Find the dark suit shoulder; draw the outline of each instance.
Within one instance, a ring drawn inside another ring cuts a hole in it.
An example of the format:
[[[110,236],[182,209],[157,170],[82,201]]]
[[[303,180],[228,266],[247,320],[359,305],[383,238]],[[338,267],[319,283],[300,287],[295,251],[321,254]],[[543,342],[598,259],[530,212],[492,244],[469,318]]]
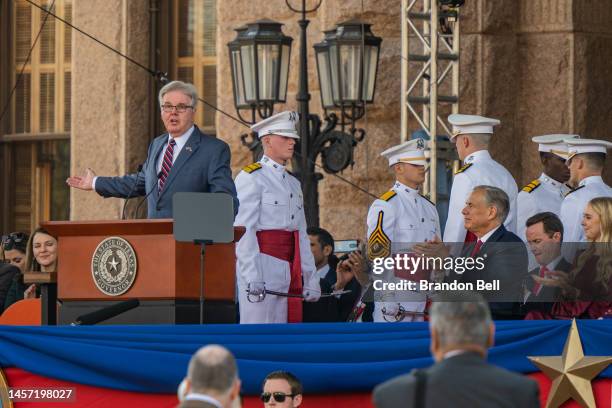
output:
[[[502,224],[497,231],[496,230],[486,242],[523,242],[517,235],[512,232],[507,230],[503,224]]]
[[[406,374],[391,379],[375,387],[372,398],[374,405],[378,408],[393,408],[399,406],[411,406],[411,401],[414,401],[414,395],[416,384],[416,378],[411,374]]]

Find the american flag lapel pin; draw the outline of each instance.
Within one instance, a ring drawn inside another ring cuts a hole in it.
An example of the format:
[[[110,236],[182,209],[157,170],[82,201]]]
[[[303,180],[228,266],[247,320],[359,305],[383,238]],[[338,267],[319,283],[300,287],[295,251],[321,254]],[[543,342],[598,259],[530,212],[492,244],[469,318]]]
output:
[[[191,153],[192,152],[192,148],[189,146],[187,146],[185,147],[186,151],[187,151]]]

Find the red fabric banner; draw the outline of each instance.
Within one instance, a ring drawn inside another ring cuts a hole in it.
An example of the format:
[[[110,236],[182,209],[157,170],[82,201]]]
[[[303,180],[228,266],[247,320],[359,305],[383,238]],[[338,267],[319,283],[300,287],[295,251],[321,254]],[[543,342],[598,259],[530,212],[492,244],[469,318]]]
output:
[[[178,405],[177,395],[167,394],[151,394],[122,391],[78,384],[39,376],[17,368],[4,369],[10,387],[29,388],[76,388],[76,400],[72,402],[20,402],[14,403],[15,408],[44,407],[48,406],[78,408],[84,407],[99,408],[113,407],[115,408],[145,406],[149,408],[170,408]],[[305,408],[339,408],[343,407],[358,408],[372,408],[370,393],[353,393],[349,394],[313,395],[306,394],[301,406]],[[601,379],[592,381],[597,408],[612,408],[612,379]],[[551,382],[543,373],[535,373],[528,376],[539,382],[541,393],[541,405],[544,406],[550,389]],[[243,408],[261,408],[264,404],[255,396],[245,396],[243,403]],[[561,408],[578,408],[581,406],[573,401],[565,403]]]

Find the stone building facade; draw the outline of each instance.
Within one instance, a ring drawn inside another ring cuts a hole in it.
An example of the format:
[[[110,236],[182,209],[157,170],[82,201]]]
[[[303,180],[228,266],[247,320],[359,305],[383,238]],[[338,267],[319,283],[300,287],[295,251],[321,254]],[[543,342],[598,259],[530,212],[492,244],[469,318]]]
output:
[[[533,135],[549,133],[577,133],[587,137],[612,140],[612,72],[612,11],[607,0],[467,0],[461,12],[460,112],[499,118],[502,123],[493,139],[492,155],[512,172],[519,185],[523,185],[540,174],[537,150],[530,140]],[[72,106],[70,141],[70,173],[76,174],[91,166],[100,175],[123,174],[136,168],[146,156],[147,145],[159,127],[153,112],[155,97],[148,73],[75,32],[72,36]],[[375,99],[358,125],[367,131],[366,139],[356,147],[355,164],[341,175],[378,196],[392,185],[392,176],[379,152],[400,141],[400,0],[323,0],[319,10],[309,15],[309,86],[311,94],[311,112],[322,114],[312,45],[322,40],[322,31],[342,21],[357,18],[372,24],[372,32],[383,38]],[[171,52],[176,24],[165,17],[173,2],[141,0],[79,0],[73,3],[72,22],[106,43],[147,66],[153,63],[162,70],[174,67]],[[216,106],[234,114],[230,66],[226,44],[235,37],[234,29],[248,22],[267,18],[284,23],[283,32],[294,38],[286,105],[276,107],[277,111],[296,108],[298,65],[299,16],[290,11],[283,0],[256,1],[217,0],[216,7]],[[333,176],[325,175],[319,186],[320,224],[338,238],[364,238],[366,212],[373,199]],[[70,191],[70,220],[115,219],[121,216],[122,200],[104,199],[92,193]],[[251,162],[251,154],[241,143],[240,136],[246,129],[225,116],[216,114],[215,134],[231,146],[233,174]],[[612,170],[609,164],[604,178],[612,185]],[[154,39],[156,52],[151,56],[151,43]]]

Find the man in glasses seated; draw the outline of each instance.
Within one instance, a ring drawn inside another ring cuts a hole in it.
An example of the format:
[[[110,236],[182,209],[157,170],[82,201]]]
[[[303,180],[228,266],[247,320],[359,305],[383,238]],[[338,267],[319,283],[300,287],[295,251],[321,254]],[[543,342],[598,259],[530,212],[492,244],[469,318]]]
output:
[[[294,375],[289,372],[283,371],[276,371],[267,375],[263,384],[263,392],[260,399],[264,402],[264,407],[294,408],[300,406],[302,402],[303,387],[299,379]]]
[[[230,166],[230,150],[228,145],[220,139],[202,133],[194,123],[198,98],[196,88],[191,84],[178,81],[174,81],[167,84],[160,90],[159,99],[162,120],[167,132],[153,140],[149,147],[146,161],[138,172],[120,177],[97,177],[89,167],[83,176],[69,177],[66,181],[70,187],[86,190],[93,190],[103,197],[115,197],[128,199],[132,197],[144,196],[147,198],[148,218],[173,218],[172,205],[172,198],[175,192],[220,192],[232,195],[234,202],[234,212],[237,213],[238,203]]]

